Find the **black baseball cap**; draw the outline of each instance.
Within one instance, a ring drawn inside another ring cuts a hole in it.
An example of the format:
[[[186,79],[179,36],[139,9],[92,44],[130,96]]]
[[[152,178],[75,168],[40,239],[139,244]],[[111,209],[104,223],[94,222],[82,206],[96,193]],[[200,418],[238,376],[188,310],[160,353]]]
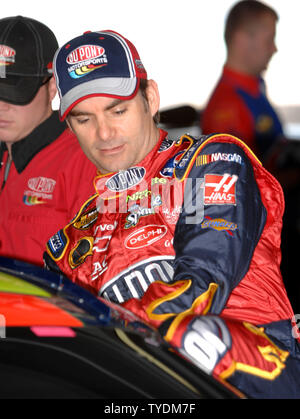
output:
[[[18,16],[0,19],[0,100],[14,104],[23,105],[30,103],[35,96],[43,82],[52,76],[52,61],[55,53],[58,48],[58,42],[53,32],[44,24],[36,20],[26,17]]]

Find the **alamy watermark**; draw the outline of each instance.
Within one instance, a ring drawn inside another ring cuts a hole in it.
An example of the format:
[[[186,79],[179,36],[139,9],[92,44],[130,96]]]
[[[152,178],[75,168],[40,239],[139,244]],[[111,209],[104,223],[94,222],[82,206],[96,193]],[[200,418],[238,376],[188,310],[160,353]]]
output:
[[[170,218],[173,213],[175,219],[184,210],[187,224],[198,224],[204,219],[204,179],[200,178],[193,179],[188,178],[181,182],[173,179],[156,178],[151,179],[150,184],[145,181],[141,181],[134,189],[132,193],[129,188],[122,191],[108,191],[103,183],[101,186],[102,179],[98,182],[97,187],[99,194],[97,201],[97,209],[99,213],[138,213],[141,215],[154,213],[158,207],[162,207],[162,212]]]
[[[0,339],[2,338],[6,338],[6,319],[4,315],[0,314]]]
[[[295,314],[292,318],[291,320],[292,324],[292,335],[295,339],[299,339],[300,337],[300,314]]]
[[[6,78],[6,67],[5,65],[1,65],[1,61],[3,58],[0,54],[0,78]]]

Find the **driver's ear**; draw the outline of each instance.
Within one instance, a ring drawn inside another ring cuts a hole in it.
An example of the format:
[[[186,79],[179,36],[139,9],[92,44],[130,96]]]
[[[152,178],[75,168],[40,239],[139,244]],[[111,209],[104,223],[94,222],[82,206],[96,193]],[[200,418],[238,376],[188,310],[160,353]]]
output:
[[[66,118],[66,123],[71,132],[75,133],[74,132],[73,130],[70,122],[68,116]]]
[[[146,94],[148,103],[152,116],[156,115],[159,110],[160,104],[160,97],[157,83],[153,80],[149,80],[147,81]]]
[[[53,76],[52,76],[47,84],[48,91],[51,103],[53,101],[57,92],[57,90],[55,80]]]

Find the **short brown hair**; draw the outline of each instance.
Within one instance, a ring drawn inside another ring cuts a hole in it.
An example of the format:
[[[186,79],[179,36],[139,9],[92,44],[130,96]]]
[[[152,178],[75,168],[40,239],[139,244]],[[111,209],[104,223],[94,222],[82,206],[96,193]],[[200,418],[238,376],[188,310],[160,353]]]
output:
[[[140,79],[140,83],[139,90],[140,91],[142,96],[148,106],[148,101],[146,89],[147,89],[148,81],[149,80],[144,79]],[[160,115],[158,111],[154,116],[153,119],[155,124],[158,125],[160,121]]]
[[[255,0],[242,0],[234,5],[232,9],[230,10],[225,23],[225,29],[224,36],[226,45],[228,46],[231,40],[234,33],[239,29],[245,27],[254,22],[260,17],[265,14],[273,15],[276,21],[279,19],[277,12],[273,9],[265,4],[259,1]]]

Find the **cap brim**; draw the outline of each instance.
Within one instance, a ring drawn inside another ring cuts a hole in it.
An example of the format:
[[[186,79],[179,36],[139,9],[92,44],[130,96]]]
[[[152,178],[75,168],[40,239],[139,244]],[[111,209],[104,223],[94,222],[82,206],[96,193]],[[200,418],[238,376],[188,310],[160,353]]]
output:
[[[140,81],[136,77],[128,78],[120,78],[114,77],[112,78],[104,78],[92,80],[78,85],[71,90],[61,98],[60,105],[60,118],[63,120],[75,105],[89,97],[94,96],[104,96],[116,98],[123,100],[128,100],[132,98],[136,95]]]
[[[31,102],[35,96],[42,82],[44,77],[24,77],[8,75],[5,77],[0,79],[0,100],[14,104],[19,105],[23,105],[27,104]]]

